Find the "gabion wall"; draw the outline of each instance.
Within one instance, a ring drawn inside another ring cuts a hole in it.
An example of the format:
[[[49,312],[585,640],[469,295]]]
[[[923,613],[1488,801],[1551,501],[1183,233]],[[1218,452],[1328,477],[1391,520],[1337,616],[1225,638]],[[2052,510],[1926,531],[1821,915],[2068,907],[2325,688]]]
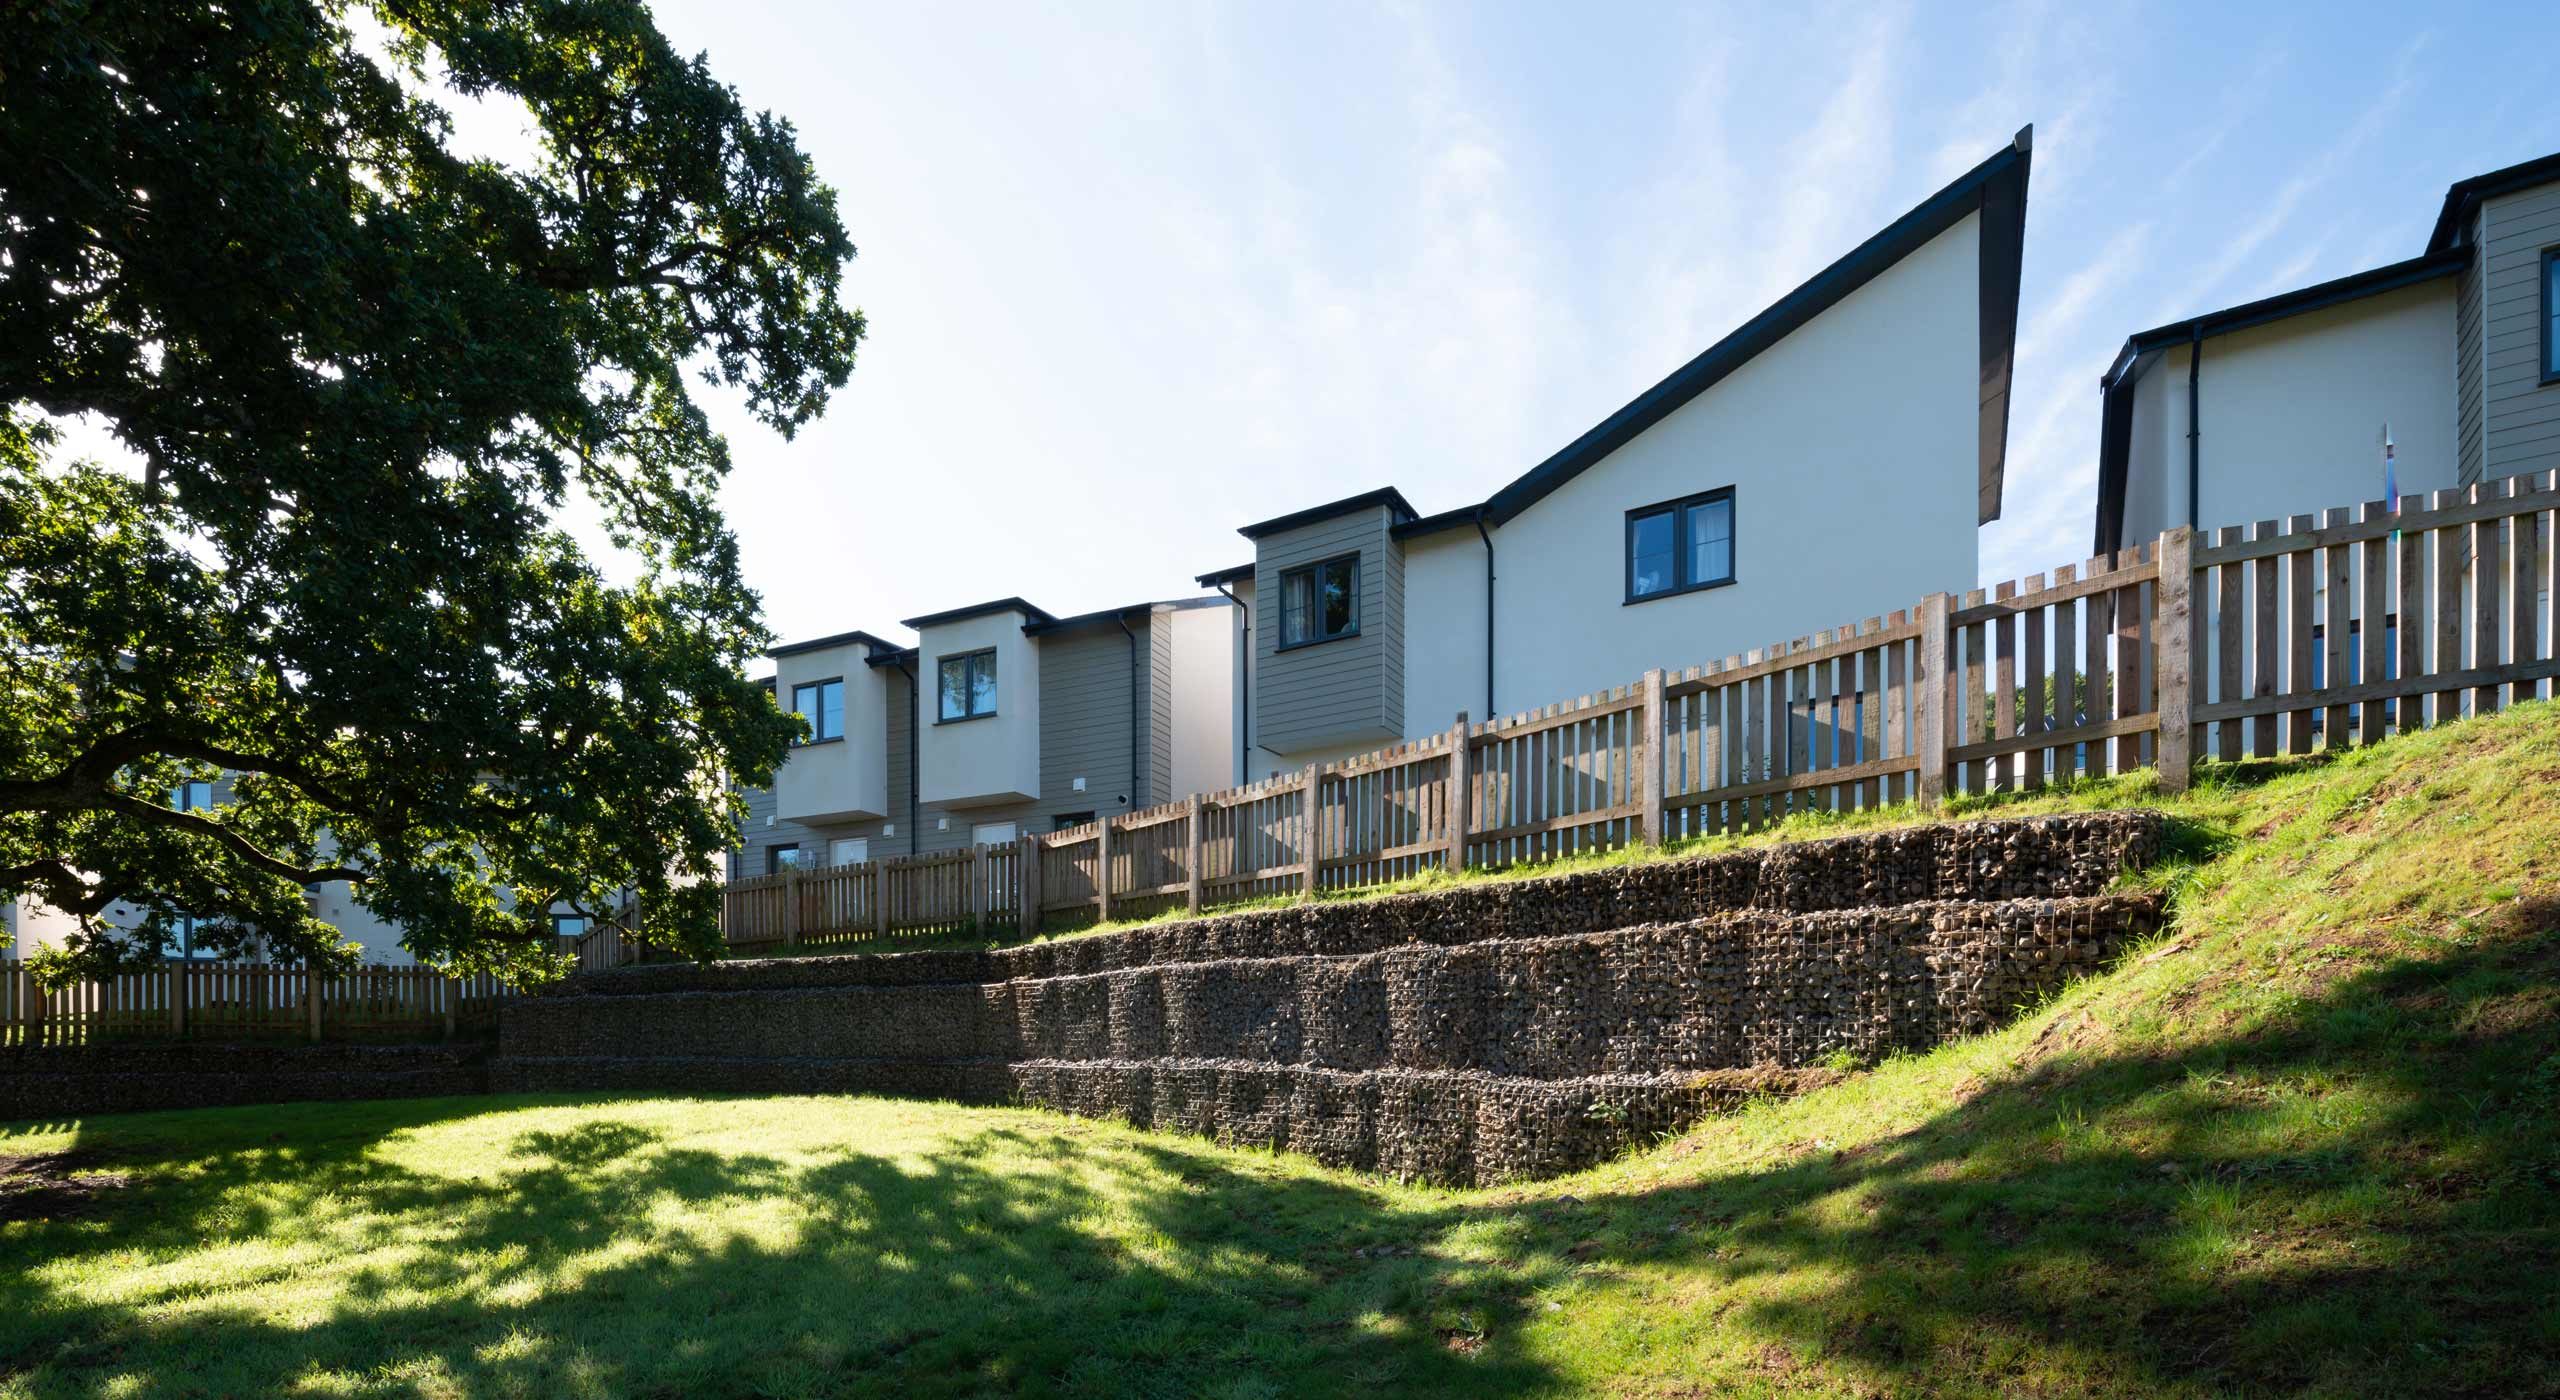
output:
[[[2159,848],[2157,817],[2104,815],[1930,827],[1690,861],[1206,919],[1017,950],[634,969],[574,980],[567,994],[511,1003],[503,1011],[495,1088],[887,1092],[982,1102],[1021,1101],[1309,1152],[1328,1162],[1462,1184],[1572,1169],[1755,1093],[1788,1091],[1825,1055],[1923,1048],[1994,1024],[2158,926],[2156,897],[2097,893]]]
[[[174,1042],[0,1050],[0,1120],[59,1118],[99,1113],[302,1101],[423,1097],[482,1093],[486,1090],[485,1047],[212,1044]]]

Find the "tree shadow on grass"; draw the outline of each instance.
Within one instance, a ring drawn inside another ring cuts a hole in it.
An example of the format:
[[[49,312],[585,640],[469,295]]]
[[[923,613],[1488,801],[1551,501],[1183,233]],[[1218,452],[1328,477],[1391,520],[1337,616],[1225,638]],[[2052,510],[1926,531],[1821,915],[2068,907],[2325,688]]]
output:
[[[113,1213],[17,1228],[0,1288],[0,1373],[33,1395],[86,1393],[117,1377],[132,1396],[270,1392],[325,1374],[372,1393],[488,1395],[1529,1395],[1562,1390],[1611,1345],[1642,1369],[1622,1384],[1840,1393],[2514,1395],[2549,1387],[2559,1349],[2560,943],[2548,902],[2448,957],[2354,964],[2259,1027],[2192,1037],[2180,1054],[2127,1052],[2099,1036],[1971,1093],[1916,1129],[1852,1152],[1808,1142],[1779,1164],[1610,1193],[1605,1172],[1569,1194],[1415,1192],[1169,1137],[995,1111],[921,1162],[852,1150],[813,1163],[688,1149],[603,1101],[577,1127],[510,1138],[511,1169],[485,1183],[419,1174],[371,1150],[380,1134],[210,1154],[180,1176],[145,1179]],[[227,1188],[280,1179],[365,1204],[329,1238],[340,1247],[426,1239],[397,1264],[361,1265],[308,1321],[167,1288],[112,1305],[59,1292],[27,1265],[131,1250],[144,1259],[288,1228],[273,1210],[242,1212]],[[370,1107],[385,1132],[473,1112],[463,1100],[437,1108]],[[1582,1316],[1606,1320],[1606,1337],[1571,1332]]]

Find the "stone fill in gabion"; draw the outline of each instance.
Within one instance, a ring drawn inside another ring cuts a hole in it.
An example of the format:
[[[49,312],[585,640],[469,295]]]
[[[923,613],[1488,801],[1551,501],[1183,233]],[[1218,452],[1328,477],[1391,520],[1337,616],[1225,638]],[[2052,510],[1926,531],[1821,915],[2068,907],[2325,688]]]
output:
[[[882,1092],[981,1102],[1017,1101],[1308,1152],[1329,1163],[1465,1184],[1573,1169],[1757,1093],[1786,1092],[1835,1051],[1866,1059],[1988,1029],[2158,926],[2156,896],[2101,893],[2119,873],[2156,855],[2162,823],[2147,813],[1924,827],[1703,859],[1205,919],[1023,949],[636,969],[574,980],[566,994],[511,1003],[503,1011],[496,1088]]]
[[[0,1120],[64,1118],[96,1113],[302,1101],[425,1097],[481,1093],[486,1090],[485,1047],[215,1044],[136,1041],[86,1046],[0,1049]]]

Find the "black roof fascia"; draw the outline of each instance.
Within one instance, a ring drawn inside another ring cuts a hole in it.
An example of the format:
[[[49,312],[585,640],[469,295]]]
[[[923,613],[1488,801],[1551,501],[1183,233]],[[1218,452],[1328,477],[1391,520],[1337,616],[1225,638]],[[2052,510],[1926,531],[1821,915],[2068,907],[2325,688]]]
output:
[[[1238,533],[1250,539],[1257,539],[1351,511],[1384,505],[1407,520],[1420,514],[1391,485],[1303,510],[1240,527]]]
[[[905,647],[874,652],[866,658],[866,665],[875,668],[887,666],[903,666],[913,661],[919,650],[913,647]]]
[[[1052,615],[1019,597],[1008,597],[902,620],[900,625],[915,629],[955,622],[999,612],[1011,611],[1020,613],[1032,623],[1052,622],[1056,620]]]
[[[2198,337],[2209,338],[2381,294],[2456,273],[2471,262],[2474,253],[2468,247],[2436,252],[2139,332],[2128,338],[2107,378],[2111,383],[2141,355],[2186,344]]]
[[[2449,187],[2426,247],[2429,253],[2440,252],[2455,246],[2472,209],[2485,199],[2560,180],[2560,152],[2457,181]]]
[[[1023,629],[1026,635],[1042,635],[1146,613],[1157,605],[1152,603],[1137,603],[1123,606],[1027,624]]]
[[[1408,539],[1472,525],[1484,508],[1482,504],[1476,504],[1410,520],[1390,528],[1390,536],[1399,539]]]
[[[2032,129],[2028,126],[2003,149],[1952,182],[1528,472],[1504,487],[1485,502],[1489,524],[1502,525],[1879,275],[1978,208],[1984,212],[1980,353],[1983,384],[1980,494],[1990,507],[1984,518],[1995,518],[2005,464],[2005,434]]]
[[[1213,587],[1250,579],[1254,576],[1256,564],[1249,562],[1196,576],[1195,582],[1204,587]]]
[[[858,642],[865,644],[874,652],[897,649],[895,644],[861,630],[860,629],[805,641],[789,643],[768,648],[767,657],[780,657]]]

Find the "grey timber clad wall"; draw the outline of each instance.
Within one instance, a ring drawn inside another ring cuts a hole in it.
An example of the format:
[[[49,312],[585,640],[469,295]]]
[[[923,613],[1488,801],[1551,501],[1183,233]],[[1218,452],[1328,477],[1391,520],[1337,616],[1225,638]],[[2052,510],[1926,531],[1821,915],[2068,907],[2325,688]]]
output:
[[[1389,536],[1390,512],[1382,506],[1345,513],[1258,540],[1254,592],[1257,616],[1254,739],[1259,746],[1278,753],[1399,737],[1402,717],[1402,551]],[[1281,650],[1282,574],[1294,568],[1354,552],[1360,556],[1360,632],[1356,637]]]
[[[1152,705],[1140,711],[1137,739],[1139,765],[1132,768],[1130,719],[1132,698],[1130,640],[1115,625],[1103,623],[1040,636],[1041,715],[1040,720],[1041,799],[1023,809],[1031,830],[1050,830],[1059,815],[1089,811],[1108,816],[1146,805],[1144,756],[1148,751]],[[1137,636],[1139,686],[1151,673],[1153,628],[1135,619],[1130,628]],[[1086,791],[1072,790],[1077,776],[1086,779]]]
[[[2503,476],[2560,467],[2560,384],[2540,384],[2541,314],[2539,282],[2542,250],[2560,244],[2560,182],[2485,202],[2482,213],[2480,259],[2484,308],[2484,385],[2485,463],[2488,476]]]
[[[1150,806],[1172,800],[1173,732],[1173,676],[1174,654],[1173,610],[1160,608],[1149,615],[1147,663],[1149,705],[1145,720],[1144,762],[1148,765],[1139,785],[1143,790],[1139,805]]]
[[[2485,375],[2482,340],[2483,260],[2477,258],[2461,272],[2457,285],[2457,480],[2465,486],[2480,481],[2483,474],[2483,382]],[[2476,214],[2470,232],[2476,244],[2478,225]]]

